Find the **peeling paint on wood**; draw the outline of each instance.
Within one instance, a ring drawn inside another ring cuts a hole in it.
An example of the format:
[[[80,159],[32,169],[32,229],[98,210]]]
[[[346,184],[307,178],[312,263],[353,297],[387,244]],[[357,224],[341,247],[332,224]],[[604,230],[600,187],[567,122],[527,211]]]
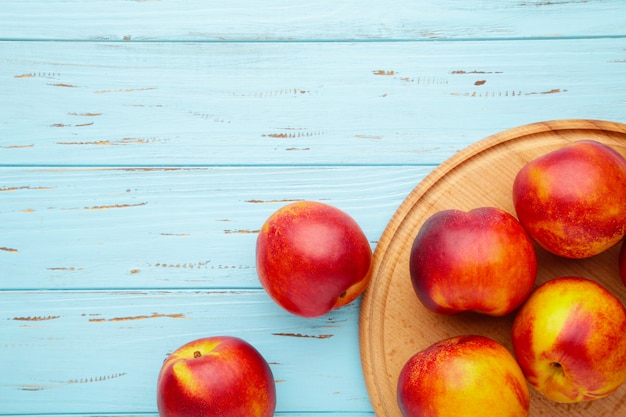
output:
[[[331,334],[311,335],[307,335],[299,333],[272,333],[273,335],[278,336],[305,338],[326,339],[333,337],[333,335]]]
[[[376,70],[372,71],[373,74],[379,76],[393,76],[397,73],[395,71],[391,70]]]
[[[75,124],[71,125],[73,124],[55,123],[50,125],[50,127],[62,128],[67,127],[82,127],[91,126],[95,123],[93,122],[88,122],[90,123]],[[59,142],[57,143],[61,144],[65,144],[67,143]]]
[[[107,90],[102,90],[94,91],[94,94],[100,94],[119,93],[130,93],[143,91],[147,91],[156,90],[156,88],[152,87],[148,87],[150,88],[129,88],[125,89]]]
[[[163,142],[164,141],[156,138],[123,138],[118,140],[109,140],[87,141],[60,141],[56,143],[59,145],[84,145],[107,146],[123,145],[136,144],[147,144],[152,143]],[[80,127],[89,126],[95,124],[93,122],[89,123],[72,125],[75,127]],[[71,125],[57,124],[52,125],[52,127],[67,127]]]
[[[27,144],[29,145],[12,145],[2,146],[2,148],[7,149],[21,149],[32,148],[36,145],[32,144]]]
[[[142,203],[130,204],[121,204],[105,205],[91,206],[87,206],[80,208],[61,208],[58,210],[66,211],[79,210],[92,211],[111,210],[132,208],[136,207],[145,206],[149,203],[143,201]],[[55,210],[55,207],[48,207],[49,210]]]
[[[73,379],[63,382],[58,383],[54,385],[34,384],[24,384],[18,385],[18,389],[22,391],[40,391],[52,389],[57,389],[61,388],[65,385],[85,384],[108,381],[114,379],[122,377],[126,375],[126,373],[117,373],[110,375],[102,376],[85,378]]]
[[[567,92],[567,90],[563,90],[556,88],[558,89],[552,89],[548,91],[536,92],[526,93],[526,95],[545,94],[555,94],[565,92]]]
[[[257,234],[261,231],[258,229],[253,230],[239,229],[235,229],[233,230],[224,230],[224,233],[227,234]]]
[[[33,392],[59,388],[61,387],[58,385],[51,385],[29,384],[21,384],[23,385],[18,385],[18,389],[22,391],[31,391]]]
[[[272,200],[261,200],[253,199],[251,200],[245,200],[245,202],[249,203],[262,204],[266,204],[285,203],[303,201],[302,199],[292,199]]]
[[[48,187],[39,187],[23,186],[19,186],[17,187],[10,187],[0,188],[0,192],[10,192],[24,190],[51,190],[54,188]]]
[[[587,3],[590,1],[588,0],[562,0],[560,1],[544,1],[530,2],[526,2],[520,3],[520,6],[534,6],[538,7],[543,6],[547,6],[564,5],[568,4]]]
[[[59,318],[62,316],[56,315],[52,316],[52,315],[48,316],[35,316],[19,317],[15,317],[11,320],[18,321],[36,321],[34,322],[45,321],[54,320]]]
[[[141,202],[143,203],[129,204],[124,204],[106,205],[98,206],[84,207],[84,210],[96,211],[99,210],[120,209],[130,208],[135,207],[144,206],[148,204],[147,202]]]
[[[56,143],[59,145],[86,145],[107,146],[111,146],[113,145],[113,141],[107,140],[101,140],[97,141],[61,141]],[[65,125],[61,125],[57,124],[56,125],[52,125],[52,127],[65,127]]]
[[[16,75],[15,74],[14,78],[21,79],[36,78],[34,77],[45,78],[57,78],[62,74],[51,72],[39,72],[35,73],[27,73]]]
[[[86,112],[88,113],[83,113],[69,112],[68,115],[72,116],[91,117],[97,117],[102,116],[102,113],[92,113]]]
[[[310,94],[310,90],[306,89],[296,88],[287,88],[283,89],[279,89],[275,90],[267,91],[254,92],[249,94],[234,94],[236,95],[254,97],[259,98],[263,98],[283,96],[299,96],[303,95]]]
[[[399,72],[391,70],[387,71],[383,70],[378,70],[372,72],[375,76],[389,77],[394,80],[397,80],[408,83],[414,83],[418,85],[445,85],[449,83],[448,79],[445,77],[423,76],[399,76]],[[383,97],[387,96],[387,94],[384,94]]]
[[[288,133],[273,133],[260,135],[264,137],[283,139],[303,138],[307,137],[320,136],[325,134],[325,132],[292,132]]]
[[[77,267],[49,267],[51,268],[47,268],[47,270],[56,271],[67,271],[71,272],[84,270],[82,269],[84,268]]]
[[[219,264],[221,265],[213,266],[212,265],[211,269],[248,269],[252,268],[251,266],[247,265],[227,265]]]
[[[75,379],[69,380],[65,383],[70,384],[83,384],[97,382],[101,382],[122,377],[126,375],[126,373],[116,373],[116,374],[94,377]]]
[[[549,95],[554,94],[565,93],[569,90],[556,88],[547,91],[531,92],[516,91],[514,90],[501,92],[490,91],[492,92],[476,92],[456,93],[454,92],[449,94],[453,96],[464,97],[480,97],[484,98],[505,97],[519,97],[537,95]]]
[[[450,74],[456,75],[463,74],[503,74],[503,72],[501,71],[489,71],[473,70],[469,71],[463,70],[455,70],[450,72]]]
[[[116,317],[108,319],[102,318],[97,318],[89,319],[89,322],[120,322],[151,319],[162,318],[166,318],[183,319],[186,317],[182,314],[165,314],[153,313],[149,315],[142,315],[126,317]]]
[[[50,84],[51,86],[67,88],[77,88],[79,87],[74,85],[63,83],[56,83],[54,84]]]
[[[158,263],[147,265],[153,267],[160,268],[193,269],[198,269],[207,268],[211,261],[202,261],[204,262],[190,263],[178,263],[174,264],[170,263],[166,263],[156,262]]]

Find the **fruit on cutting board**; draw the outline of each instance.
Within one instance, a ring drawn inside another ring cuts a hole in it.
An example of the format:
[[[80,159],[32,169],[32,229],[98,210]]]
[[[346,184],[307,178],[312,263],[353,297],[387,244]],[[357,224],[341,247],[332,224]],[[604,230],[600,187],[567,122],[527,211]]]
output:
[[[558,402],[568,403],[592,400],[604,397],[617,389],[626,379],[626,310],[620,301],[604,287],[594,281],[579,277],[561,277],[550,280],[535,289],[516,315],[512,330],[512,341],[515,355],[530,385],[547,397]]]
[[[520,224],[510,213],[496,207],[481,207],[469,211],[453,210],[438,211],[426,220],[415,237],[410,254],[410,275],[415,292],[425,307],[437,313],[448,315],[466,311],[472,311],[494,316],[506,315],[519,307],[531,292],[535,282],[537,270],[537,260],[535,250],[531,240]]]
[[[371,277],[372,250],[364,233],[357,222],[345,212],[331,205],[314,201],[302,201],[288,204],[277,210],[265,221],[258,235],[256,247],[256,267],[260,282],[271,298],[284,309],[296,315],[304,317],[318,317],[353,302],[365,289]]]
[[[623,238],[626,229],[626,160],[611,147],[592,140],[581,140],[548,153],[528,162],[516,175],[513,186],[513,199],[517,217],[532,238],[545,249],[557,255],[569,258],[586,258],[600,253],[613,246]]]
[[[275,383],[271,369],[258,350],[249,343],[239,338],[231,336],[215,336],[195,340],[183,345],[170,354],[162,365],[157,384],[157,403],[160,417],[270,417],[274,415],[276,403],[276,394]]]
[[[528,385],[520,368],[512,354],[501,344],[490,338],[478,335],[467,335],[442,340],[413,355],[404,365],[398,377],[397,394],[397,402],[403,417],[492,417],[496,416],[519,417],[528,417],[530,402]]]

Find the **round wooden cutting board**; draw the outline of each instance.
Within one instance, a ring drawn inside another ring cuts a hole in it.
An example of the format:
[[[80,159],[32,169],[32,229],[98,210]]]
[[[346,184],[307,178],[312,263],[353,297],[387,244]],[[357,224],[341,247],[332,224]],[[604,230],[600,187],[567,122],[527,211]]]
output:
[[[461,151],[439,166],[412,191],[399,207],[387,226],[375,250],[372,280],[363,297],[360,316],[360,344],[362,365],[366,384],[375,413],[379,417],[401,417],[396,398],[396,385],[400,369],[413,354],[442,339],[463,334],[480,334],[494,338],[512,351],[510,336],[513,314],[502,318],[496,318],[467,313],[449,317],[439,316],[425,309],[416,297],[411,284],[408,264],[412,243],[423,222],[431,215],[443,209],[457,209],[466,210],[483,206],[496,206],[515,214],[512,199],[512,183],[519,169],[530,160],[578,140],[591,139],[607,144],[626,157],[626,125],[612,122],[591,120],[559,120],[526,125],[499,133],[482,140]],[[539,266],[537,285],[558,276],[575,275],[595,279],[626,303],[626,289],[619,278],[617,259],[620,244],[604,253],[584,260],[571,260],[557,257],[537,248]],[[602,399],[578,404],[560,404],[549,400],[531,388],[531,405],[530,416],[585,416],[616,416],[626,412],[626,384],[617,391]]]

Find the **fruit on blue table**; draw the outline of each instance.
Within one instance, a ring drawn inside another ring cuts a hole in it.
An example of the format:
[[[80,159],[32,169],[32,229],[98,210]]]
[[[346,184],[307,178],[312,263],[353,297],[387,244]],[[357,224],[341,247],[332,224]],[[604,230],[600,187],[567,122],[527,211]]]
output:
[[[270,417],[274,415],[276,403],[276,394],[275,383],[271,369],[260,353],[249,343],[239,338],[231,336],[213,336],[192,341],[180,347],[170,354],[163,364],[158,378],[157,389],[157,405],[161,417]]]
[[[529,383],[541,393],[554,401],[568,403],[586,401],[601,398],[615,391],[626,379],[626,311],[620,301],[610,292],[595,281],[579,277],[561,277],[550,280],[536,288],[515,316],[512,332],[512,341],[515,355]]]
[[[501,344],[490,338],[478,335],[468,335],[442,340],[413,355],[404,365],[398,377],[397,394],[397,401],[403,417],[492,417],[496,416],[519,417],[528,417],[530,402],[528,385],[520,368],[512,354]]]
[[[529,234],[540,246],[557,255],[569,258],[586,258],[600,253],[613,246],[622,239],[626,231],[626,160],[612,148],[599,142],[591,140],[581,140],[555,150],[528,162],[516,175],[513,186],[513,199],[517,217]]]
[[[531,240],[520,224],[510,213],[495,207],[481,207],[469,211],[453,210],[438,211],[426,220],[415,237],[410,254],[410,274],[414,290],[423,305],[434,312],[446,315],[467,311],[472,311],[493,316],[502,316],[510,313],[522,304],[532,290],[536,279],[537,261],[535,250]]]
[[[312,201],[302,201],[288,204],[277,210],[265,221],[258,235],[256,247],[256,264],[258,277],[262,285],[272,299],[287,311],[302,317],[318,317],[353,302],[365,289],[371,277],[372,250],[366,236],[356,221],[345,212],[328,204]]]

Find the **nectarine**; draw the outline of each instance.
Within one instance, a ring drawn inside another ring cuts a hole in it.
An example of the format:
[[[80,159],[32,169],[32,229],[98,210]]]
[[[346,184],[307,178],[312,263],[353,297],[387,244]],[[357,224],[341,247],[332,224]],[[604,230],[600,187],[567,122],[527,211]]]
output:
[[[613,246],[623,238],[626,231],[626,159],[612,148],[599,142],[591,140],[581,140],[546,154],[528,162],[516,175],[513,186],[513,200],[518,219],[533,239],[545,249],[557,255],[569,258],[586,258],[600,253]]]
[[[626,309],[614,295],[595,281],[579,277],[561,277],[550,280],[535,289],[516,315],[512,330],[512,339],[515,355],[529,383],[545,396],[555,401],[568,403],[592,400],[606,396],[617,389],[626,379]]]
[[[504,346],[492,339],[478,335],[468,335],[442,340],[415,354],[405,363],[398,378],[397,401],[403,417],[528,417],[530,402],[528,385],[514,357]]]
[[[410,253],[410,274],[414,290],[423,305],[434,312],[446,315],[467,311],[472,311],[494,316],[503,316],[515,310],[529,295],[535,283],[537,268],[536,254],[530,238],[519,223],[510,213],[495,207],[481,207],[467,212],[459,210],[445,210],[437,212],[425,221],[415,238]]]
[[[163,364],[158,378],[157,389],[157,406],[161,417],[273,417],[276,405],[276,392],[275,383],[271,369],[258,350],[249,343],[239,338],[231,336],[215,336],[195,340],[185,344],[169,355]]]
[[[366,236],[355,220],[342,210],[328,204],[311,201],[303,201],[289,204],[279,209],[270,216],[263,225],[257,238],[256,255],[257,274],[263,287],[276,303],[293,314],[305,317],[318,317],[352,302],[365,290],[371,276],[372,251]]]

